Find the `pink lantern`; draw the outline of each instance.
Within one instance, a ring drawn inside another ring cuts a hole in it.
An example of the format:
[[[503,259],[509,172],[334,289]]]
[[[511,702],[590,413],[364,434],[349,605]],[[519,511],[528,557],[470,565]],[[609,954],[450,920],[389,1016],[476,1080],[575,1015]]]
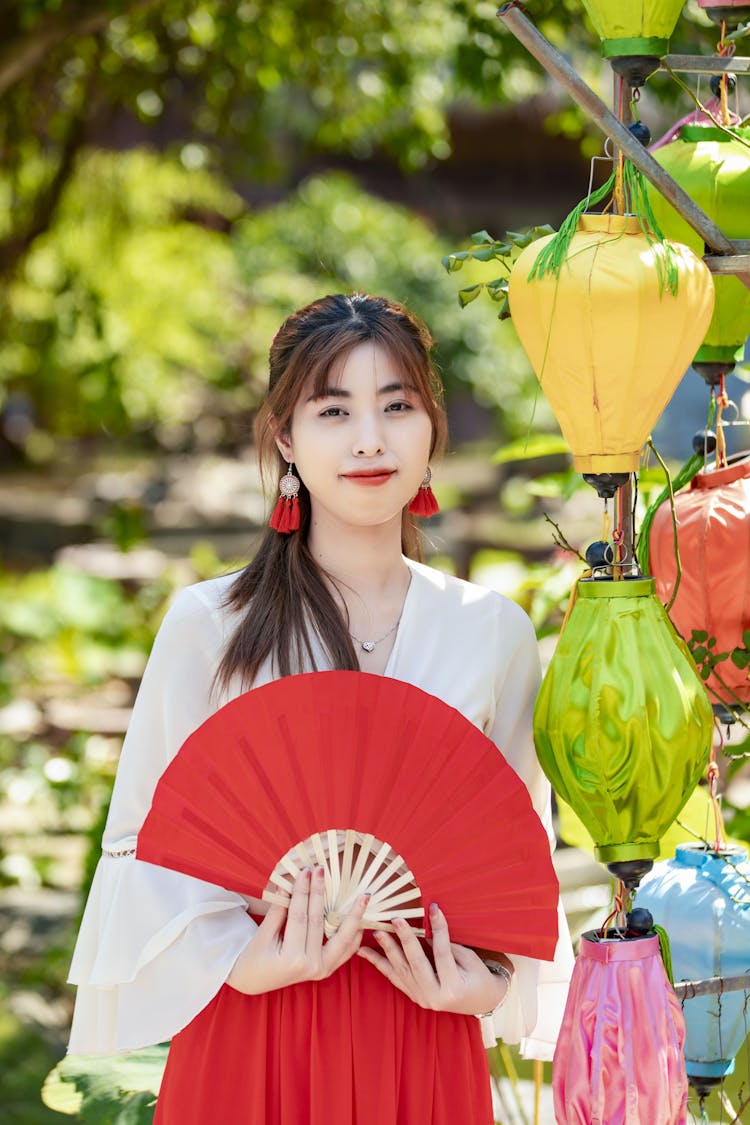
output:
[[[714,22],[719,23],[725,22],[728,28],[736,28],[740,23],[750,20],[750,2],[746,0],[698,0],[698,4]]]
[[[688,1087],[683,1051],[685,1028],[681,1005],[669,983],[660,954],[658,936],[621,939],[600,939],[597,930],[583,934],[553,1063],[554,1108],[557,1125],[686,1125]]]

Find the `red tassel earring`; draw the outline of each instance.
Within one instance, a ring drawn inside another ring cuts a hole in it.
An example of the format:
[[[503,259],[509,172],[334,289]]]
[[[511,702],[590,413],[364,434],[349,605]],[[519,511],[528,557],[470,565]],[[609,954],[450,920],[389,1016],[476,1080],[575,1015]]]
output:
[[[416,496],[413,498],[408,507],[409,512],[415,515],[426,518],[434,515],[439,512],[439,506],[430,485],[431,479],[431,471],[428,466]]]
[[[300,487],[300,481],[292,471],[292,463],[289,463],[287,474],[282,476],[279,483],[280,495],[269,522],[270,527],[283,534],[292,533],[300,528],[300,517],[298,495]]]

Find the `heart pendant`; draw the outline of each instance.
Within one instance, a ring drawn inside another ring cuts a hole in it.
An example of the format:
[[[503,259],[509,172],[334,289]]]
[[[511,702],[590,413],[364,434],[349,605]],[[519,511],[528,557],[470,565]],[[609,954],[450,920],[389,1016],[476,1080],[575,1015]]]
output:
[[[375,647],[375,643],[370,641],[363,641],[361,645],[362,649],[366,652],[371,653]]]

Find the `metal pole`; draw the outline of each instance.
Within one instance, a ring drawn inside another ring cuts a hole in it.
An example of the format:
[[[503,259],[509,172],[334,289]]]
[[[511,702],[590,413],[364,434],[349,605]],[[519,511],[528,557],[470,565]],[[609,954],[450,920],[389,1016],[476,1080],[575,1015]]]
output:
[[[517,7],[506,3],[497,14],[522,44],[567,91],[592,119],[626,154],[631,161],[668,200],[711,249],[722,255],[733,255],[736,248],[720,229],[663,169],[580,77],[565,57],[555,49]],[[745,283],[750,287],[750,278]]]
[[[707,978],[703,980],[674,982],[674,990],[679,999],[686,1000],[697,996],[718,995],[726,992],[739,991],[750,991],[750,973],[736,976]]]
[[[635,530],[633,514],[633,476],[629,474],[626,483],[618,488],[614,498],[614,519],[615,527],[620,529],[622,535],[620,557],[627,563],[635,562]],[[622,123],[627,126],[632,120],[631,104],[632,96],[632,88],[626,80],[622,79],[622,91],[620,87],[621,80],[618,75],[613,74],[613,104],[616,110],[622,96]],[[614,153],[615,161],[619,160],[619,147],[616,147]]]

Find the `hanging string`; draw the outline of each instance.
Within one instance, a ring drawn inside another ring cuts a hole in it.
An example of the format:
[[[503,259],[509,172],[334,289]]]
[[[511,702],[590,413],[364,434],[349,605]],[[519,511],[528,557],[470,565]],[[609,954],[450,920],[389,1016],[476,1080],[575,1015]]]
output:
[[[624,937],[627,926],[626,913],[632,904],[632,893],[628,892],[622,880],[614,879],[613,909],[603,922],[598,935],[600,940],[606,939],[610,928],[616,930],[619,936]]]
[[[722,125],[728,126],[734,123],[734,118],[728,104],[729,84],[729,75],[725,72],[721,74],[719,87],[720,93],[720,110]],[[722,20],[720,26],[720,36],[716,51],[717,55],[723,58],[731,58],[736,51],[736,42],[726,40],[726,22]]]
[[[724,430],[722,423],[722,416],[723,412],[729,405],[729,399],[725,387],[725,375],[720,375],[719,392],[716,398],[716,468],[724,468],[727,466],[726,445]]]
[[[720,775],[719,767],[716,760],[716,747],[712,746],[706,775],[708,783],[709,800],[714,820],[714,832],[713,851],[718,852],[723,850],[727,842],[726,831],[723,820],[720,801],[717,792],[717,785]],[[723,744],[723,736],[717,722],[719,732],[720,748]]]
[[[605,498],[603,507],[602,528],[600,538],[602,542],[607,543],[610,541],[612,523],[608,508],[608,503]]]

